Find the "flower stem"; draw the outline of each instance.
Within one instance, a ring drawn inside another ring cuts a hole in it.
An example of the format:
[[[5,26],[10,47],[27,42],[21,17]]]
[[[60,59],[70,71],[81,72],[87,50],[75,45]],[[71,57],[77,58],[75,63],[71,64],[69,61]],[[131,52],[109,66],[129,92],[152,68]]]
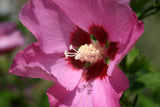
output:
[[[152,15],[156,13],[160,10],[160,4],[159,0],[157,0],[154,2],[156,3],[142,11],[138,18],[140,19],[138,20],[140,20],[144,18]]]

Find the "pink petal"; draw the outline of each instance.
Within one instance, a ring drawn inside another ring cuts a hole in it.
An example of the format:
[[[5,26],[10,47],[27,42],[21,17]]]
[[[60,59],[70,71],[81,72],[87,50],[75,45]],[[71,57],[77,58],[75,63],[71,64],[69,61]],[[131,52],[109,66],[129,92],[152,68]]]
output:
[[[0,37],[7,33],[9,33],[15,30],[16,28],[15,24],[10,22],[1,22],[0,25]]]
[[[66,88],[65,88],[58,84],[54,84],[47,92],[48,97],[49,99],[50,107],[93,107],[92,98],[92,97],[93,96],[89,95],[87,87],[86,88],[84,84],[86,83],[82,83],[81,86],[78,87],[71,91],[67,91]]]
[[[119,96],[113,89],[108,80],[108,79],[105,80],[104,78],[104,80],[100,81],[102,80],[98,80],[94,81],[93,90],[93,102],[95,106],[93,107],[120,107],[119,100],[120,97]]]
[[[68,89],[73,89],[78,83],[81,77],[81,73],[82,71],[78,69],[74,69],[66,60],[63,53],[47,54],[43,53],[40,49],[38,44],[36,43],[34,43],[28,47],[24,50],[18,53],[15,58],[12,66],[10,70],[10,73],[21,76],[27,77],[40,78],[57,82],[57,81],[67,88]]]
[[[129,35],[133,25],[132,20],[134,18],[132,14],[132,10],[129,7],[129,6],[123,3],[118,2],[114,0],[54,0],[56,4],[58,4],[72,21],[77,25],[84,30],[88,32],[90,32],[90,30],[89,28],[94,25],[98,26],[102,26],[104,28],[108,35],[108,39],[111,41],[121,41],[122,38],[126,38]]]
[[[78,69],[74,67],[72,67],[74,66],[69,63],[71,62],[65,61],[67,60],[63,57],[64,58],[59,58],[53,66],[52,64],[51,70],[52,74],[57,78],[58,82],[60,82],[61,85],[65,87],[67,87],[65,88],[71,90],[76,87],[79,82],[80,78],[81,80],[82,69]]]
[[[116,0],[123,3],[129,4],[131,0]]]
[[[134,23],[132,31],[130,32],[130,36],[126,37],[128,38],[123,38],[123,39],[119,44],[118,48],[118,52],[117,52],[115,57],[112,61],[111,59],[110,61],[107,73],[109,76],[111,75],[113,70],[117,65],[123,58],[134,46],[137,41],[143,33],[144,31],[144,25],[142,21],[138,21],[138,19],[135,13],[133,13],[134,17],[134,20],[132,22]]]
[[[29,3],[25,4],[20,14],[20,19],[23,24],[31,31],[38,40],[39,43],[41,48],[45,53],[64,52],[64,50],[68,49],[70,40],[69,41],[71,34],[70,34],[74,29],[75,27],[71,22],[56,4],[50,0],[29,0]]]
[[[56,107],[60,106],[61,103],[61,107],[65,107],[70,106],[73,99],[75,95],[75,91],[67,91],[66,88],[63,87],[59,84],[54,84],[47,92],[47,93],[49,100],[50,107]],[[65,101],[63,101],[64,98]],[[63,103],[65,104],[62,104]]]
[[[123,91],[127,89],[129,85],[127,77],[117,68],[114,71],[113,75],[111,77],[107,77],[101,80],[102,79],[97,79],[86,82],[82,80],[80,83],[74,90],[70,91],[67,90],[59,84],[56,84],[51,87],[47,92],[47,94],[49,99],[50,107],[120,107],[119,100],[121,96]]]
[[[11,50],[20,46],[24,44],[25,42],[21,32],[15,28],[17,27],[12,23],[8,22],[4,22],[0,24],[0,51],[1,53],[4,52]]]
[[[22,51],[19,51],[15,57],[13,61],[13,63],[9,71],[12,74],[20,76],[27,77],[40,78],[52,81],[56,81],[56,79],[48,72],[43,68],[39,62],[37,62],[37,59],[40,57],[36,55],[38,51],[36,51],[40,49],[39,48],[36,43],[33,43],[33,44],[29,46]],[[37,50],[36,48],[37,46]]]
[[[120,97],[121,95],[121,94],[123,91],[128,89],[129,87],[129,83],[128,79],[124,73],[117,67],[116,67],[112,74],[113,75],[109,77],[110,84],[111,84],[113,88],[116,92],[116,93],[120,93]]]
[[[94,81],[93,90],[93,102],[95,106],[93,107],[120,107],[119,100],[124,90],[126,90],[129,86],[129,82],[127,78],[123,72],[117,68],[115,68],[115,70],[113,72],[112,76],[108,78],[107,76],[105,79],[101,80],[98,79]]]

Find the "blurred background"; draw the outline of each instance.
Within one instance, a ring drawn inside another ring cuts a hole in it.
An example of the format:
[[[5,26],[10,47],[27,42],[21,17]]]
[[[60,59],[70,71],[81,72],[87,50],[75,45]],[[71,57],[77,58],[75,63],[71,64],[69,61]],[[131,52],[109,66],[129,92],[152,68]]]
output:
[[[160,59],[160,44],[159,46],[160,40],[160,0],[132,0],[130,4],[133,10],[144,23],[145,27],[145,31],[144,33],[137,43],[135,47],[124,59],[119,66],[125,73],[128,77],[130,82],[130,88],[126,91],[124,93],[120,101],[122,107],[160,107]],[[52,86],[52,82],[39,79],[25,78],[9,74],[8,71],[11,65],[13,59],[18,50],[21,50],[28,45],[34,41],[36,41],[32,35],[20,22],[18,18],[19,16],[19,12],[24,4],[28,1],[26,0],[0,0],[0,46],[1,44],[1,37],[5,37],[1,34],[8,35],[12,35],[16,31],[20,32],[20,36],[26,41],[22,43],[8,48],[5,50],[0,51],[0,107],[49,107],[48,98],[46,94],[46,90]],[[15,29],[10,31],[5,31],[1,30],[1,23],[5,23],[11,22],[17,27],[9,28],[8,29]],[[1,45],[0,48],[1,49]]]

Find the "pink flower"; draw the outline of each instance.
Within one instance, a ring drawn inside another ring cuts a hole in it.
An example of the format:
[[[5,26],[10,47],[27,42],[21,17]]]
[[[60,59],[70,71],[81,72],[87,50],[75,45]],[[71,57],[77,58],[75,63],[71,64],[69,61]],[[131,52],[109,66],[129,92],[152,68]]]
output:
[[[50,106],[54,107],[60,106],[67,107],[119,107],[119,100],[124,90],[128,89],[129,83],[127,78],[124,74],[117,66],[117,65],[122,59],[132,48],[143,32],[144,30],[142,22],[139,22],[135,14],[131,10],[128,5],[112,0],[52,0],[30,0],[23,8],[20,15],[20,19],[22,22],[34,35],[37,38],[38,42],[32,44],[22,51],[17,53],[10,71],[10,73],[21,76],[27,77],[42,78],[56,82],[51,89],[48,90],[47,94],[49,98]],[[90,38],[92,37],[96,38],[96,41]]]
[[[6,52],[14,49],[24,44],[24,38],[22,36],[21,32],[18,30],[17,29],[15,25],[13,23],[9,22],[4,22],[0,23],[0,53]]]

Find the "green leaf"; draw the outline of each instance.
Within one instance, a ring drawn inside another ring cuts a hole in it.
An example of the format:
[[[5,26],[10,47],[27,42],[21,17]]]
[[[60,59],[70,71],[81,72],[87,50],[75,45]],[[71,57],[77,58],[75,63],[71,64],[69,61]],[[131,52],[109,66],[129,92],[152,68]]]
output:
[[[146,96],[142,94],[140,95],[139,96],[139,107],[159,107],[159,104],[155,102],[154,101],[154,100],[149,97]]]
[[[137,81],[144,83],[147,88],[151,88],[160,86],[160,72],[150,72],[152,73],[148,73],[143,75],[138,78],[137,77]]]
[[[134,99],[133,102],[133,103],[132,107],[136,107],[137,101],[138,101],[139,95],[137,94]]]
[[[134,49],[131,50],[127,56],[127,66],[130,66],[133,62],[138,55],[139,57],[139,50],[134,48]]]
[[[0,107],[10,107],[10,106],[9,102],[11,97],[11,93],[7,90],[1,90],[0,93],[0,97],[1,95],[0,100]]]
[[[135,81],[130,87],[130,91],[136,91],[145,87],[145,84],[143,82]]]
[[[1,56],[0,57],[0,68],[2,73],[3,71],[3,73],[9,70],[10,64],[7,58],[7,56],[3,55]]]
[[[150,0],[131,0],[131,6],[133,10],[133,11],[138,12],[140,12],[143,8],[143,6],[144,8],[147,3],[148,5],[148,2],[152,1]]]

